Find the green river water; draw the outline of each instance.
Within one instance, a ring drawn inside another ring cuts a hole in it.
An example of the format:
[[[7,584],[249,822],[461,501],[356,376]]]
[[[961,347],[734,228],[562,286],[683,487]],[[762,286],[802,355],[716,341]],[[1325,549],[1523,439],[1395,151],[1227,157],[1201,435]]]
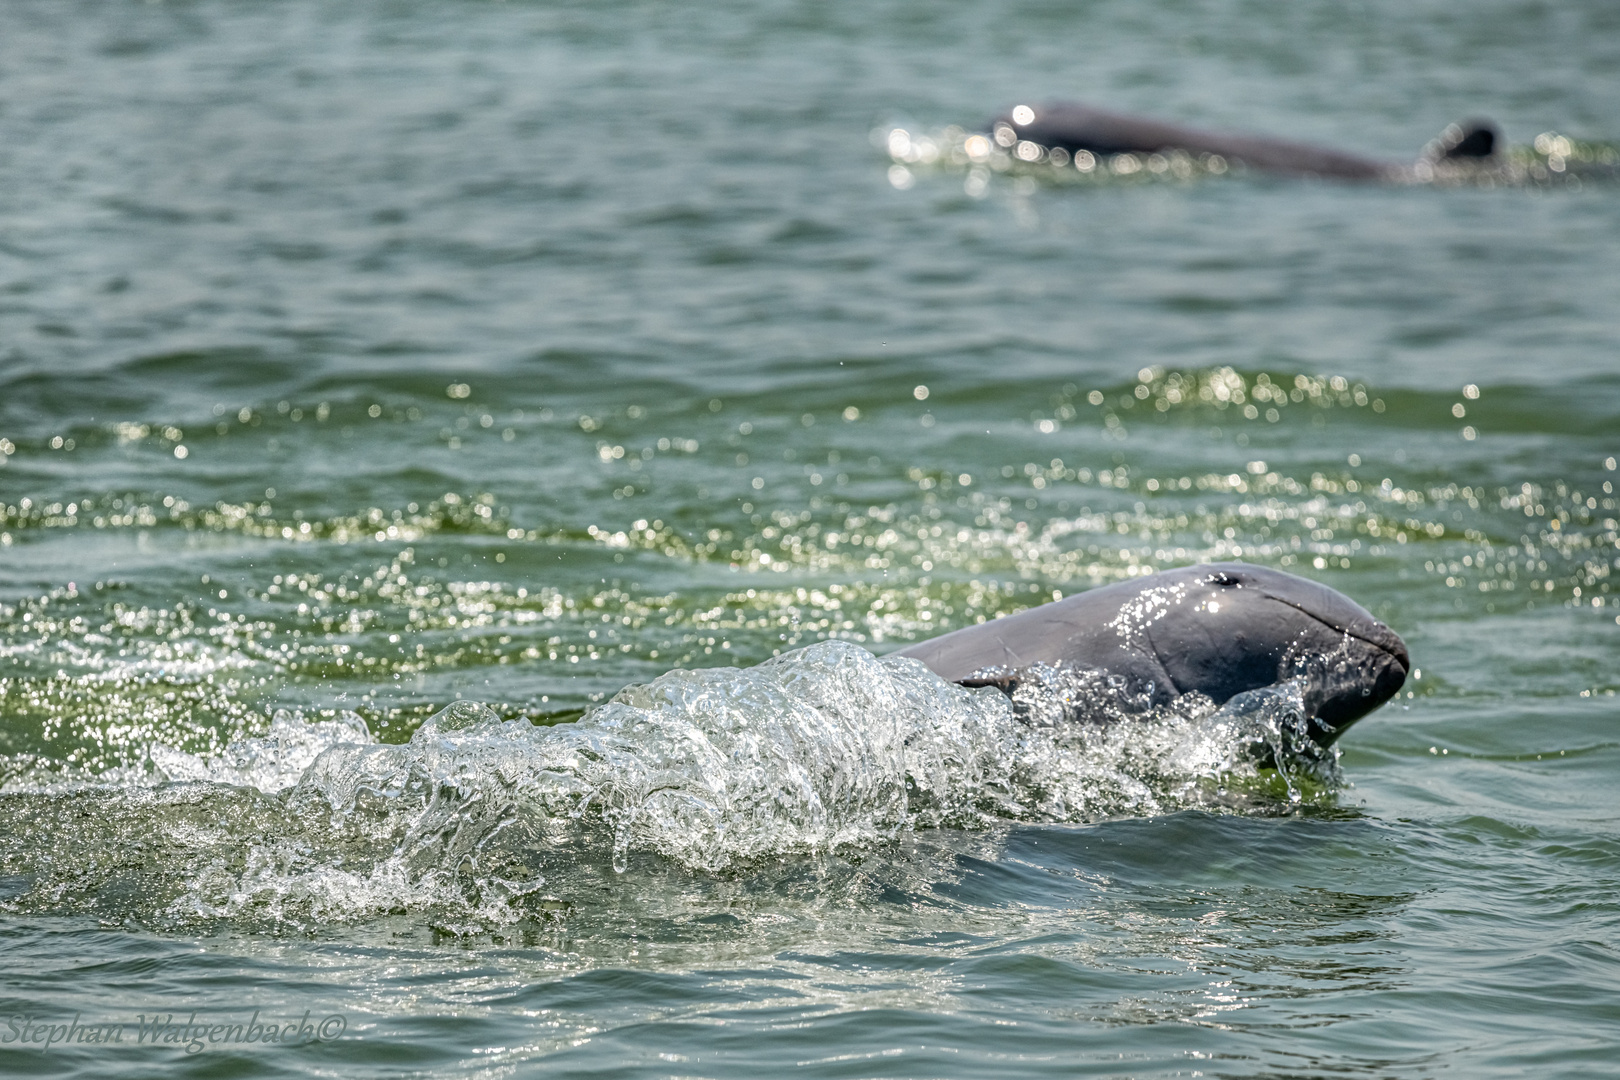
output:
[[[1620,12],[1611,3],[915,3],[632,3],[12,0],[0,14],[0,1070],[11,1076],[1612,1077],[1620,1056],[1620,186],[1601,175],[1620,130]],[[1239,722],[1192,711],[1054,733],[1017,724],[995,690],[965,691],[883,655],[908,642],[1153,570],[1222,559],[1288,569],[1346,592],[1405,636],[1416,670],[1400,696],[1347,733],[1336,766],[1259,769]],[[960,138],[1012,105],[1060,96],[1207,127],[1273,132],[1406,162],[1450,121],[1489,114],[1513,145],[1517,172],[1460,184],[1351,185],[1131,164],[1082,176],[1046,163],[952,159]]]

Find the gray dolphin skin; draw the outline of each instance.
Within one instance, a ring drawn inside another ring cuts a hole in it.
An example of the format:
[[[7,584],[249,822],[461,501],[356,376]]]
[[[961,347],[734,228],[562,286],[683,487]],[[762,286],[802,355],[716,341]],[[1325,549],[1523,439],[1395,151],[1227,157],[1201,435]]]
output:
[[[992,132],[1007,126],[1017,138],[1049,148],[1060,147],[1071,153],[1082,150],[1101,155],[1182,151],[1192,154],[1214,154],[1256,170],[1287,175],[1370,181],[1397,180],[1410,170],[1411,165],[1360,156],[1298,142],[1258,135],[1204,131],[1155,120],[1102,110],[1072,102],[1056,101],[1029,108],[1021,106],[993,121]],[[1429,161],[1477,161],[1493,157],[1499,139],[1494,125],[1482,119],[1451,126],[1423,151]]]
[[[1305,699],[1313,740],[1324,746],[1400,690],[1411,665],[1403,639],[1359,605],[1327,586],[1276,570],[1244,564],[1226,563],[1185,567],[1090,590],[1010,616],[951,632],[897,652],[918,659],[944,679],[970,685],[996,685],[1010,693],[1020,670],[1039,664],[1106,672],[1146,704],[1163,705],[1182,694],[1198,690],[1220,704],[1237,694],[1303,675],[1307,681]]]

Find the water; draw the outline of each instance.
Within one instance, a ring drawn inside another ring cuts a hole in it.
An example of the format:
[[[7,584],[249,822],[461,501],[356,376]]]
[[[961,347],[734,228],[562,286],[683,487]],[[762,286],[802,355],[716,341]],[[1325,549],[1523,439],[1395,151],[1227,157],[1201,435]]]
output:
[[[1614,355],[1620,188],[1612,183],[1360,187],[1226,175],[1061,183],[1033,168],[988,174],[890,157],[892,129],[928,137],[1052,95],[1410,160],[1447,122],[1486,113],[1522,148],[1548,132],[1608,145],[1620,92],[1611,6],[1294,5],[728,5],[699,10],[506,3],[21,3],[0,24],[0,936],[0,1059],[13,1074],[759,1076],[1430,1076],[1607,1075],[1620,1040],[1616,829],[1620,395]],[[1284,686],[1216,711],[1199,701],[1116,729],[1032,729],[994,692],[957,689],[882,655],[900,644],[1106,582],[1202,560],[1237,558],[1306,574],[1350,594],[1405,636],[1422,677],[1343,738],[1341,759],[1261,768],[1256,742],[1285,746],[1298,711]],[[21,1046],[12,1032],[74,1019],[122,1040]],[[211,1043],[180,1025],[251,1023],[258,1040]]]

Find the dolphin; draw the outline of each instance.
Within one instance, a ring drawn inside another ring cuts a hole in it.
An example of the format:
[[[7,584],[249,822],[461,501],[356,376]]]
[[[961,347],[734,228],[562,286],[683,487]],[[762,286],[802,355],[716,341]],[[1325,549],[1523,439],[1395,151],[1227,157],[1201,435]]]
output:
[[[1185,567],[1094,589],[910,646],[895,654],[918,659],[942,678],[970,686],[997,686],[1011,696],[1020,681],[1055,667],[1098,672],[1140,707],[1165,706],[1181,695],[1197,691],[1220,704],[1241,693],[1302,676],[1311,738],[1325,748],[1353,723],[1398,693],[1411,666],[1403,639],[1359,605],[1330,587],[1280,571],[1237,562]]]
[[[1376,159],[1268,136],[1205,131],[1141,117],[1107,111],[1072,102],[1055,101],[1036,106],[1018,106],[992,122],[991,129],[998,142],[1007,147],[1025,141],[1047,149],[1061,148],[1071,154],[1083,150],[1098,155],[1183,151],[1195,155],[1218,155],[1228,162],[1271,173],[1369,181],[1400,180],[1411,176],[1415,165]],[[1452,125],[1425,147],[1418,163],[1486,164],[1494,159],[1500,140],[1495,124],[1487,120],[1475,119]]]

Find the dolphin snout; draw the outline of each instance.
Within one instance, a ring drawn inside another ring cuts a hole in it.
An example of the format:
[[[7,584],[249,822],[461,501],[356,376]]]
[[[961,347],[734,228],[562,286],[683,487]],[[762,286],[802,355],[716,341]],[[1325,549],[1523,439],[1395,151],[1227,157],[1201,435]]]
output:
[[[1223,589],[1254,590],[1266,598],[1293,610],[1289,614],[1296,624],[1295,657],[1310,680],[1305,702],[1317,726],[1318,742],[1329,743],[1355,721],[1390,699],[1402,688],[1410,668],[1409,650],[1400,636],[1360,605],[1327,586],[1278,571],[1238,564],[1212,566],[1207,582]]]
[[[1329,740],[1338,736],[1350,725],[1396,695],[1403,686],[1411,667],[1409,652],[1403,640],[1386,625],[1369,617],[1344,628],[1344,649],[1320,671],[1313,671],[1307,702],[1315,719]]]
[[[1403,675],[1410,670],[1410,659],[1407,647],[1403,639],[1385,624],[1370,617],[1355,620],[1345,627],[1347,633],[1369,646],[1386,654],[1397,663]]]

